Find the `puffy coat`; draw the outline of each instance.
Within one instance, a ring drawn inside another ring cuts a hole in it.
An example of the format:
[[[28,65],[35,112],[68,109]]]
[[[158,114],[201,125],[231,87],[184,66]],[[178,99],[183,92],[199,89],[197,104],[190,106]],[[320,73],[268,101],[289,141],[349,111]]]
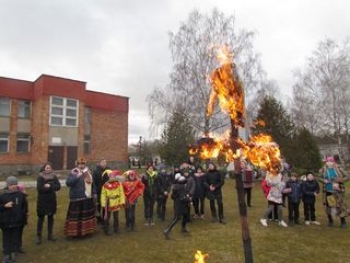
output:
[[[308,181],[303,181],[302,186],[302,192],[303,196],[302,197],[302,201],[306,204],[310,204],[314,203],[316,199],[315,194],[316,193],[318,194],[320,190],[318,182],[315,180],[306,180]]]
[[[26,219],[28,211],[28,205],[27,201],[26,196],[23,192],[17,191],[10,191],[6,190],[5,192],[0,195],[0,228],[7,228],[20,227],[26,225]],[[13,206],[10,208],[5,208],[5,204],[11,201],[13,202]]]
[[[291,192],[287,194],[288,198],[288,202],[292,203],[296,203],[300,202],[300,201],[302,197],[302,186],[301,181],[297,180],[296,181],[290,180],[286,183],[286,187],[287,189],[290,188],[291,190]]]
[[[50,174],[45,174],[41,173],[37,179],[37,214],[38,216],[42,216],[51,214],[55,214],[57,210],[57,206],[56,191],[59,191],[61,187],[60,183],[56,175],[52,173]],[[50,184],[49,188],[44,187],[45,184]]]

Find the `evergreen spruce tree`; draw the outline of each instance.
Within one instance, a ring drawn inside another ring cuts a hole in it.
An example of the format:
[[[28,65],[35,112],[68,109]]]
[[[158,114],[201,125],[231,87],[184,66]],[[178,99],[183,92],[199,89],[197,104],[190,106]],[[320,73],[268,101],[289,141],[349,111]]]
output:
[[[286,111],[281,103],[271,96],[266,96],[262,101],[255,119],[255,122],[258,123],[252,130],[253,134],[265,133],[271,136],[275,142],[279,145],[281,152],[282,156],[290,163],[293,158],[294,153],[293,150],[292,143],[294,132],[294,125],[290,115]]]
[[[304,172],[311,171],[317,172],[322,166],[322,159],[316,142],[313,136],[310,131],[305,128],[301,128],[297,133],[294,141],[295,149],[294,161],[294,165],[300,169],[300,172]]]
[[[166,124],[162,134],[160,152],[161,158],[164,159],[167,164],[170,165],[177,163],[179,164],[187,160],[188,156],[188,145],[193,144],[195,140],[193,128],[191,127],[189,118],[186,114],[181,107],[179,107],[174,111]]]

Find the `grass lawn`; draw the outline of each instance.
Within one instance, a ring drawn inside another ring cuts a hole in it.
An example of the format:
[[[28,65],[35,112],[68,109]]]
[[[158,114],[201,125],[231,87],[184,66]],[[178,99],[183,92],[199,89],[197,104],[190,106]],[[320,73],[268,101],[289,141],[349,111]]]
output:
[[[172,240],[165,240],[162,231],[173,217],[172,200],[168,200],[168,208],[166,222],[156,221],[156,225],[152,227],[143,226],[143,203],[141,197],[137,210],[136,232],[125,232],[124,210],[119,214],[121,233],[106,237],[101,229],[91,238],[69,241],[63,237],[63,228],[68,202],[68,191],[64,186],[58,194],[58,210],[55,223],[55,234],[59,240],[55,242],[49,242],[44,239],[41,245],[35,245],[36,227],[36,189],[28,189],[28,197],[30,205],[30,217],[28,226],[24,229],[24,247],[27,253],[18,255],[18,262],[29,263],[60,263],[65,262],[104,263],[122,262],[129,263],[141,263],[145,262],[160,263],[170,262],[183,263],[194,262],[194,255],[197,249],[205,253],[210,253],[206,263],[244,262],[244,255],[241,234],[241,228],[234,180],[227,179],[224,188],[224,206],[226,225],[210,222],[209,211],[209,202],[205,203],[207,216],[205,220],[196,220],[189,224],[188,228],[191,232],[187,234],[180,233],[180,223],[174,227],[171,236]],[[253,207],[248,209],[248,216],[253,252],[254,262],[263,263],[321,262],[323,263],[350,262],[350,226],[346,229],[339,229],[339,218],[335,222],[335,227],[331,228],[327,227],[326,217],[322,207],[321,196],[318,196],[316,214],[321,226],[307,226],[303,225],[283,228],[272,222],[266,229],[260,225],[259,220],[266,207],[266,202],[259,184],[256,183],[253,193]],[[287,217],[287,209],[283,210],[285,220]],[[44,226],[45,231],[43,237],[46,237],[46,220]],[[304,210],[300,207],[301,215]]]

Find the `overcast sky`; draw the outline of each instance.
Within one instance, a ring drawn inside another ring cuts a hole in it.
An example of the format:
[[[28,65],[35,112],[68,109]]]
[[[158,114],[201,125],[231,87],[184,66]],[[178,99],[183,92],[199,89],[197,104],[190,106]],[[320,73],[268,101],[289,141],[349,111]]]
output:
[[[87,82],[87,89],[129,97],[129,143],[136,142],[140,135],[147,140],[151,139],[148,130],[150,122],[145,97],[153,90],[154,86],[165,86],[168,82],[168,77],[171,67],[168,32],[177,32],[181,23],[186,21],[190,12],[197,8],[200,12],[210,13],[214,7],[228,16],[235,15],[237,28],[256,31],[257,35],[254,41],[254,50],[261,54],[262,65],[269,78],[277,81],[282,95],[290,96],[292,83],[292,70],[304,67],[306,60],[317,47],[317,43],[329,37],[340,43],[350,35],[350,1],[344,0],[212,0],[122,0],[0,0],[0,76],[33,81],[43,74],[78,80]]]

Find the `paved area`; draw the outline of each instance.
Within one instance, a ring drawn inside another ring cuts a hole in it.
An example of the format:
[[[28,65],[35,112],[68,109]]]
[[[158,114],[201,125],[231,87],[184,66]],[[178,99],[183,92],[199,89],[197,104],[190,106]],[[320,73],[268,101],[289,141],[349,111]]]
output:
[[[37,187],[36,186],[36,181],[23,181],[19,180],[19,184],[22,185],[23,185],[27,188]],[[2,189],[6,186],[6,182],[4,181],[0,181],[0,189]],[[67,180],[63,179],[58,180],[60,181],[62,187],[65,187],[66,185],[65,181]]]

